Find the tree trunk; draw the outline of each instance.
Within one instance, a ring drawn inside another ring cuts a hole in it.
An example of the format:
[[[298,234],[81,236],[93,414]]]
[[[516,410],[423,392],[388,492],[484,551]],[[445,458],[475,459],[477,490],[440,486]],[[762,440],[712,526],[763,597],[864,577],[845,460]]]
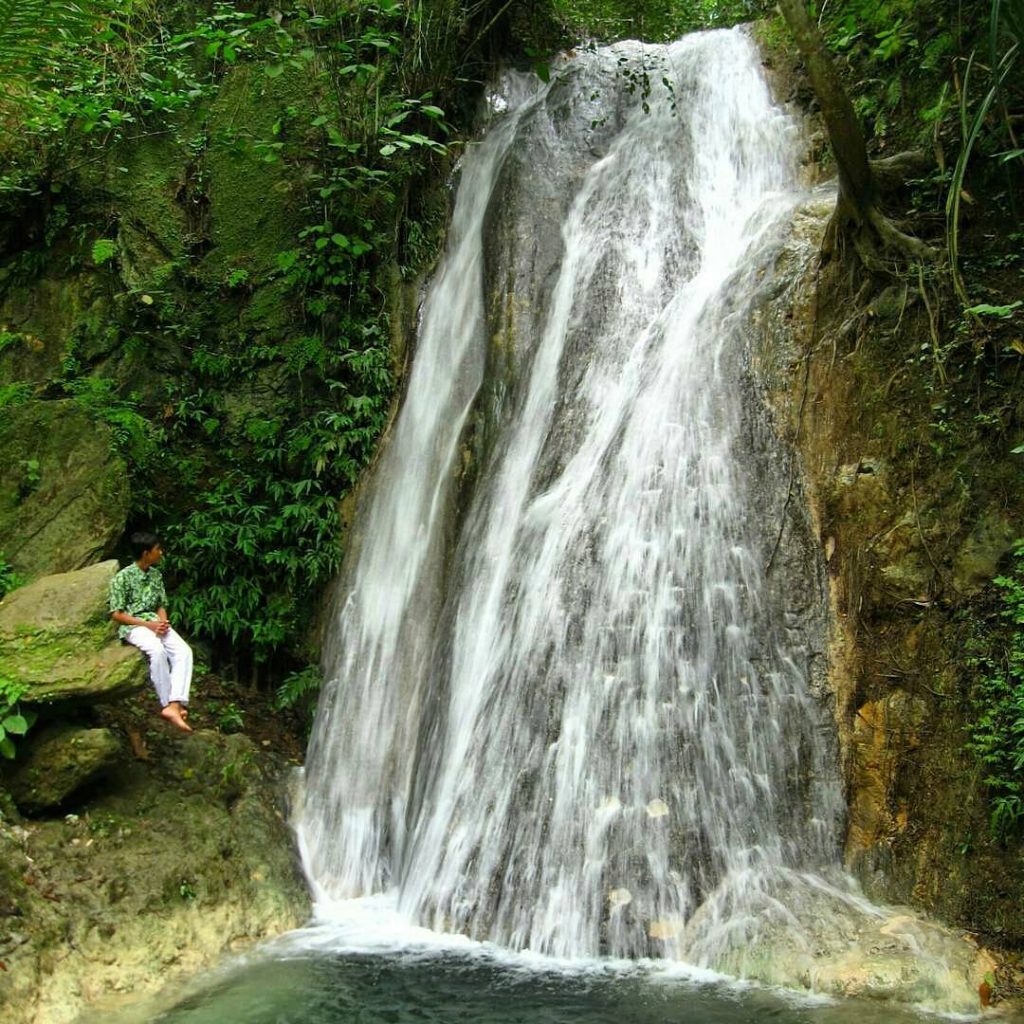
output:
[[[830,251],[839,237],[848,233],[864,263],[876,268],[880,266],[878,242],[883,250],[897,250],[905,256],[934,259],[934,251],[919,240],[903,233],[885,215],[879,207],[879,189],[868,158],[864,135],[852,104],[843,86],[820,31],[809,15],[805,0],[778,0],[779,8],[795,39],[821,110],[838,167],[839,193],[837,208],[826,237],[826,252]]]

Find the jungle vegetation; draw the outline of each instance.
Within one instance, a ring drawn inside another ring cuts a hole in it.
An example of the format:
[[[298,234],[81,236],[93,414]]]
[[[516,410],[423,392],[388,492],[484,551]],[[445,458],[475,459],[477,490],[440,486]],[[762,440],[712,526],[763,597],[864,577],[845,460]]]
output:
[[[936,460],[983,442],[1004,452],[1007,476],[1019,475],[1020,414],[1016,394],[1024,309],[1022,0],[968,0],[949,6],[914,0],[783,0],[784,19],[762,0],[301,0],[274,6],[240,0],[0,0],[0,296],[42,277],[87,275],[106,296],[68,339],[62,358],[43,380],[0,380],[0,410],[33,398],[71,398],[111,427],[132,479],[131,527],[157,528],[172,551],[176,612],[217,664],[256,685],[281,685],[285,703],[304,699],[316,685],[311,636],[320,600],[344,553],[338,508],[373,457],[403,372],[403,323],[396,321],[396,297],[430,268],[440,245],[446,211],[444,182],[470,129],[480,84],[499,60],[549,74],[552,54],[567,46],[639,36],[654,41],[759,17],[768,44],[802,51],[829,133],[842,188],[831,246],[838,259],[847,243],[860,263],[864,307],[887,282],[903,283],[927,302],[935,329],[918,359],[929,372],[927,441]],[[965,615],[980,672],[969,742],[988,768],[997,831],[1024,823],[1024,687],[1016,653],[1024,571],[1019,558]],[[5,331],[0,350],[18,340]],[[3,562],[4,587],[15,581]]]

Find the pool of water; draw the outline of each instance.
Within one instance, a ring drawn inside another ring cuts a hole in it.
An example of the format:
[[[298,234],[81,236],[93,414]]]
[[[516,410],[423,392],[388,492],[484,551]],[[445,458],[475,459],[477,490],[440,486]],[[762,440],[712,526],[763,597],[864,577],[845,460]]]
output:
[[[827,999],[739,983],[712,973],[660,961],[561,961],[506,951],[457,936],[440,936],[416,928],[399,935],[386,924],[376,932],[328,923],[293,932],[194,981],[170,1001],[168,996],[118,1015],[104,1014],[104,1024],[754,1024],[920,1024],[941,1019],[913,1009],[875,1001]]]
[[[453,953],[363,954],[351,953],[332,955],[318,953],[286,959],[262,959],[228,971],[175,1006],[148,1018],[154,1024],[625,1024],[745,1024],[752,1021],[779,1024],[919,1024],[927,1018],[908,1009],[854,1000],[832,1003],[718,981],[681,977],[641,968],[632,970],[593,967],[578,971],[516,966]]]

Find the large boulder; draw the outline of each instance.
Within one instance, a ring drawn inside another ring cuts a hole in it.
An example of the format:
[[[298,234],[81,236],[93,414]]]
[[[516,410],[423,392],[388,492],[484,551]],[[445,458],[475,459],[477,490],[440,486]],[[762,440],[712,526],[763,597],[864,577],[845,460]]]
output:
[[[294,853],[293,839],[278,805],[280,761],[242,735],[222,736],[202,729],[189,736],[159,729],[148,736],[149,753],[145,761],[122,756],[75,814],[14,825],[0,818],[0,962],[0,1018],[4,1024],[67,1024],[84,1019],[101,1022],[122,1018],[127,1004],[166,988],[160,1007],[179,996],[186,977],[213,965],[222,954],[240,952],[253,943],[299,925],[309,914],[309,902]],[[136,1005],[132,1018],[143,1019]],[[145,1019],[157,1019],[156,1008]]]
[[[129,500],[129,489],[125,463],[113,450],[110,428],[96,421],[74,400],[34,401],[3,411],[0,427],[0,550],[18,573],[29,578],[82,568],[109,554],[125,526]]]
[[[104,728],[86,728],[69,725],[56,725],[37,736],[29,736],[27,756],[18,759],[14,772],[5,784],[19,808],[27,813],[37,813],[58,806],[83,786],[95,779],[116,762],[122,746],[112,731]]]
[[[48,576],[16,590],[0,601],[0,675],[28,687],[23,700],[33,704],[85,699],[95,701],[120,697],[144,685],[148,676],[146,661],[135,648],[120,643],[109,617],[107,602],[108,585],[118,569],[118,562],[111,560],[77,571]]]

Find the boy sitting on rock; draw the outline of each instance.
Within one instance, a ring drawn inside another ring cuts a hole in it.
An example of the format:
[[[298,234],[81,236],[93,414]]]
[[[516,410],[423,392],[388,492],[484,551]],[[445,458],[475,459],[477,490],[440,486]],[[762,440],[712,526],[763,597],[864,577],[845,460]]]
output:
[[[135,561],[117,573],[111,581],[109,592],[109,606],[112,619],[119,624],[118,633],[122,641],[130,643],[143,651],[149,660],[151,680],[162,708],[160,715],[177,728],[185,732],[193,732],[186,720],[193,661],[191,648],[170,626],[165,608],[166,594],[161,573],[156,567],[163,554],[161,543],[157,535],[147,532],[135,532],[129,539]]]

